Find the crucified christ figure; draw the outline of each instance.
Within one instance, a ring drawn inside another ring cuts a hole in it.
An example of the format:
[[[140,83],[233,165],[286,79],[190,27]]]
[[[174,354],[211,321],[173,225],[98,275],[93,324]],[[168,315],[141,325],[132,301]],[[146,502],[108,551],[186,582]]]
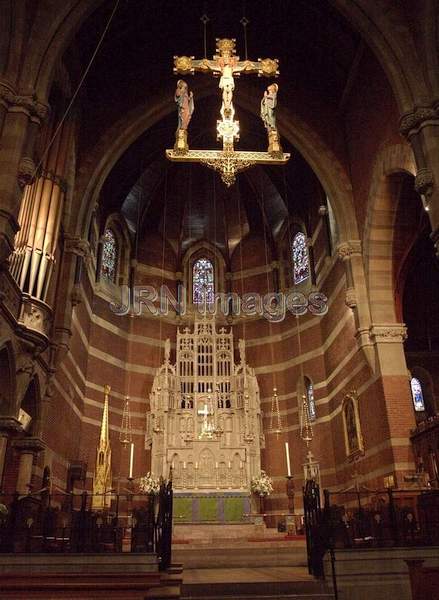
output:
[[[241,72],[246,74],[255,73],[268,77],[272,77],[278,75],[278,60],[266,58],[266,59],[255,61],[248,60],[242,61],[235,55],[235,39],[217,39],[217,54],[210,60],[206,58],[197,60],[189,56],[174,57],[174,72],[183,74],[192,73],[195,71],[206,72],[210,72],[221,75],[219,87],[222,91],[222,104],[221,113],[225,119],[233,119],[233,92],[235,87],[234,76],[239,76]]]

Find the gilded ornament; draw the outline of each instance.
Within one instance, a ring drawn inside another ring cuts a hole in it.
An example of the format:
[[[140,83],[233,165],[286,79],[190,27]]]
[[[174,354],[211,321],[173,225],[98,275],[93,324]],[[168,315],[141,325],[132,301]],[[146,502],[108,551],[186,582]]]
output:
[[[191,72],[193,68],[192,65],[192,57],[186,56],[178,56],[174,57],[174,70],[182,74],[187,74]]]
[[[269,77],[273,77],[277,75],[278,73],[278,61],[279,60],[275,59],[265,58],[267,59],[263,59],[260,61],[261,67],[261,72],[263,76]]]
[[[219,172],[224,183],[229,186],[235,182],[237,173],[250,167],[255,164],[283,164],[289,160],[290,155],[283,153],[275,120],[276,99],[278,88],[276,84],[271,84],[264,96],[261,114],[265,124],[269,141],[268,152],[235,152],[234,143],[239,140],[239,121],[235,120],[235,109],[233,103],[233,95],[235,87],[235,77],[242,73],[246,74],[255,73],[262,76],[275,77],[278,73],[278,60],[268,58],[255,61],[248,60],[242,61],[235,54],[236,39],[222,38],[216,40],[216,54],[211,61],[207,58],[197,59],[187,56],[174,56],[174,72],[181,74],[192,73],[196,71],[220,75],[219,86],[222,96],[222,101],[220,113],[221,118],[217,122],[217,139],[222,140],[223,151],[211,151],[189,150],[187,129],[193,110],[193,96],[188,91],[187,84],[179,79],[175,99],[179,106],[179,122],[176,134],[176,140],[173,150],[167,150],[166,155],[170,161],[199,162]]]

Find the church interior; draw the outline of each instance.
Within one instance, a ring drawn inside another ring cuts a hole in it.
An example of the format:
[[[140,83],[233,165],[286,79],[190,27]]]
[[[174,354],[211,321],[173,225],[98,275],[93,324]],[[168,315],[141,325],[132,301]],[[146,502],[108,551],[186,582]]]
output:
[[[259,598],[371,598],[438,598],[439,578],[439,8],[435,0],[272,0],[265,2],[146,0],[0,0],[0,581],[6,598]],[[233,579],[231,572],[252,567],[250,580]],[[264,579],[258,569],[273,568],[272,579]]]

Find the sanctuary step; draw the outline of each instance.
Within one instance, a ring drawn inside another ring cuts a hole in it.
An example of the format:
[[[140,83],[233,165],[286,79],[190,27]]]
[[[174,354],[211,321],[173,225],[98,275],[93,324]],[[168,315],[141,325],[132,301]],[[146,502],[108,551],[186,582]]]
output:
[[[304,567],[274,567],[270,568],[238,568],[190,570],[185,570],[182,591],[182,600],[228,600],[232,598],[236,600],[274,600],[284,599],[307,600],[333,600],[333,595],[329,593],[323,582],[314,580]]]
[[[0,566],[0,596],[2,600],[80,600],[128,600],[179,600],[182,581],[182,565],[173,564],[167,572],[159,572],[156,555],[143,553],[61,554],[2,554]]]
[[[184,564],[184,569],[208,569],[216,567],[245,568],[245,567],[260,568],[282,566],[292,567],[297,566],[305,566],[307,562],[306,550],[304,546],[298,547],[291,544],[287,545],[264,545],[252,546],[244,544],[240,544],[234,547],[229,546],[209,547],[180,547],[173,550],[173,558]]]
[[[288,538],[285,534],[273,529],[269,529],[262,525],[243,524],[239,525],[178,525],[174,527],[173,546],[173,560],[182,563],[185,569],[206,569],[218,567],[228,567],[232,568],[249,567],[303,566],[307,564],[306,547],[305,540],[299,536],[294,539]]]
[[[173,530],[173,543],[176,547],[180,544],[203,545],[216,545],[223,541],[228,542],[243,542],[247,541],[256,542],[272,541],[276,542],[285,541],[304,541],[304,536],[298,536],[290,537],[274,528],[267,528],[264,524],[244,523],[236,524],[214,523],[207,524],[197,523],[187,523],[183,524],[175,524]]]

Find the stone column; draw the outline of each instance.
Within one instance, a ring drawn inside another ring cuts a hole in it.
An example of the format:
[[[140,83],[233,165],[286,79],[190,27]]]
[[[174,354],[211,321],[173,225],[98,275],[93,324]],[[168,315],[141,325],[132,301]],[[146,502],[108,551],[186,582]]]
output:
[[[391,451],[391,458],[393,462],[393,470],[396,476],[398,486],[404,487],[404,482],[403,476],[415,468],[412,449],[409,437],[411,429],[415,428],[416,424],[408,378],[408,374],[403,343],[406,338],[406,326],[401,323],[373,323],[370,329],[370,338],[375,350],[376,369],[379,374],[384,397],[385,421],[383,425],[384,438]],[[379,405],[372,408],[369,404],[369,408],[375,414],[375,418],[384,418],[380,414],[382,409]]]
[[[408,140],[412,147],[417,167],[417,173],[415,181],[415,190],[422,195],[424,206],[428,212],[432,230],[431,236],[435,245],[436,253],[439,258],[439,163],[438,159],[439,153],[439,101],[432,106],[416,108],[410,113],[403,115],[400,124],[400,131]]]
[[[2,417],[0,420],[0,491],[2,488],[3,476],[4,472],[7,447],[9,438],[15,434],[22,431],[21,425],[17,419],[13,417]]]
[[[30,182],[33,171],[33,164],[32,157],[34,141],[41,122],[46,118],[48,111],[48,106],[40,102],[30,95],[19,95],[8,82],[0,81],[0,114],[1,136],[0,161],[0,195],[1,199],[0,218],[0,264],[8,259],[14,247],[14,238],[18,228],[17,218],[21,201],[22,190],[20,186]]]
[[[280,265],[279,261],[275,260],[271,262],[270,266],[272,270],[272,274],[273,288],[274,293],[278,293],[280,290],[280,277],[279,275]]]
[[[82,294],[79,275],[82,270],[81,263],[90,261],[90,249],[88,241],[78,237],[73,237],[66,235],[64,245],[63,259],[61,263],[61,270],[59,275],[58,286],[56,290],[56,303],[54,303],[54,329],[53,342],[57,347],[57,359],[52,368],[56,368],[59,362],[68,350],[71,336],[71,324],[73,307],[79,304],[82,300]]]
[[[345,302],[348,307],[352,309],[355,319],[357,332],[356,333],[357,342],[362,349],[369,363],[374,370],[375,368],[369,333],[371,319],[369,303],[364,272],[361,244],[360,240],[351,240],[338,244],[337,249],[338,257],[344,264],[346,275],[346,295]]]
[[[32,478],[34,457],[45,448],[44,442],[39,438],[34,438],[30,437],[21,439],[14,441],[14,448],[20,452],[20,459],[19,468],[16,487],[16,491],[20,494],[28,494],[31,490],[31,482]]]
[[[312,238],[307,238],[307,243],[309,259],[310,271],[311,284],[313,289],[316,289],[316,276],[315,263],[314,250],[312,240]]]

